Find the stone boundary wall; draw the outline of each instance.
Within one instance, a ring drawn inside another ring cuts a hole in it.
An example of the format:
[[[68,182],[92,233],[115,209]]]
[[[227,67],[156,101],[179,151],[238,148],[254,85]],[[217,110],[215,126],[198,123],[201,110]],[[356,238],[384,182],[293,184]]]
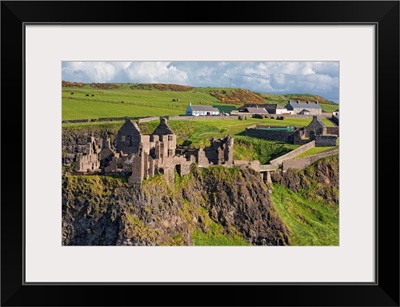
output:
[[[285,160],[287,160],[291,159],[308,150],[314,147],[315,147],[315,141],[312,141],[286,154],[275,159],[270,161],[270,164],[274,164],[274,165],[278,164],[282,164]]]
[[[62,120],[63,125],[64,124],[73,123],[79,123],[96,122],[115,121],[123,121],[126,119],[137,120],[141,118],[137,117],[114,117],[112,118],[107,118],[89,119],[84,119],[66,120]]]
[[[283,114],[263,114],[264,118],[271,118],[276,119],[276,118],[281,116],[285,118],[307,118],[312,119],[312,115],[291,114],[285,113],[281,113]],[[251,113],[241,112],[234,113],[236,117],[236,115],[243,116],[250,118],[255,114]],[[324,117],[330,117],[330,114],[332,113],[325,113],[327,114],[318,115],[319,118]]]
[[[65,123],[80,123],[89,122],[92,120],[88,119],[81,119],[79,120],[62,120],[63,125]]]
[[[102,118],[96,119],[98,120],[97,121],[101,122],[106,121],[125,121],[123,120],[128,119],[135,120],[139,118],[137,117],[114,117],[112,118]],[[96,121],[96,120],[92,120],[92,121]]]
[[[319,135],[315,136],[315,141],[316,147],[317,147],[336,146],[337,138],[337,136],[335,135]]]
[[[137,123],[142,123],[151,121],[158,120],[161,118],[159,117],[114,117],[113,118],[109,118],[87,119],[82,119],[62,120],[62,124],[75,123],[100,122],[109,121],[123,121],[126,119],[136,120],[139,122]],[[169,120],[207,120],[212,119],[233,120],[238,120],[238,116],[164,116]]]
[[[326,132],[327,134],[339,136],[339,127],[326,127]]]
[[[282,166],[284,171],[285,171],[291,168],[294,169],[303,169],[310,165],[316,161],[322,158],[331,156],[339,154],[339,149],[334,149],[329,151],[310,156],[302,158],[286,160],[284,161]]]
[[[160,117],[111,117],[109,118],[85,119],[80,119],[62,120],[62,123],[80,123],[93,122],[116,121],[122,121],[127,118],[133,120],[138,120],[139,123],[151,121],[155,120],[159,120]],[[237,114],[232,116],[164,116],[169,120],[198,120],[215,119],[232,120],[236,120],[240,117]],[[265,116],[265,118],[268,118],[280,116],[291,118],[308,118],[312,119],[312,115],[285,114],[270,114]],[[251,114],[241,113],[237,113],[240,115],[248,118],[252,118]],[[327,115],[320,115],[323,117],[327,117]],[[334,117],[332,114],[332,118]]]
[[[245,131],[246,136],[258,138],[268,140],[283,142],[288,143],[293,143],[295,132],[296,131],[276,130],[267,130],[259,129],[254,125],[246,128]]]
[[[145,118],[140,118],[138,119],[138,123],[142,123],[146,122],[155,121],[157,120],[158,122],[160,119],[160,117],[147,117]]]
[[[266,116],[281,116],[291,118],[308,118],[312,119],[313,117],[313,115],[309,114],[311,115],[293,114],[284,113],[282,114],[269,114]],[[332,113],[327,113],[323,112],[322,114],[317,115],[318,118],[322,118],[322,117],[326,118],[330,117]]]
[[[285,113],[281,114],[272,114],[276,116],[281,116],[289,118],[308,118],[312,119],[313,117],[313,115],[309,115],[295,114],[288,114]],[[317,116],[320,117],[324,117],[326,116],[320,115]]]
[[[167,116],[167,119],[170,120],[207,120],[214,119],[231,120],[238,120],[238,116]]]

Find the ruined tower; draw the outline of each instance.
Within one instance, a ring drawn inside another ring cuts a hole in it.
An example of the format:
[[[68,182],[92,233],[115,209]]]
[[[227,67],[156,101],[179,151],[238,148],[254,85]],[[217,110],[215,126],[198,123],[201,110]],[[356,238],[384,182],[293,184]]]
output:
[[[100,164],[99,155],[101,147],[96,143],[96,139],[92,136],[91,135],[88,139],[87,148],[85,153],[83,155],[82,153],[78,154],[76,158],[77,162],[77,171],[83,173],[87,173],[96,172],[100,169]]]
[[[137,124],[128,119],[126,119],[124,124],[119,130],[116,137],[117,152],[121,152],[125,154],[133,154],[138,152],[140,141],[141,143],[141,133],[139,128]]]

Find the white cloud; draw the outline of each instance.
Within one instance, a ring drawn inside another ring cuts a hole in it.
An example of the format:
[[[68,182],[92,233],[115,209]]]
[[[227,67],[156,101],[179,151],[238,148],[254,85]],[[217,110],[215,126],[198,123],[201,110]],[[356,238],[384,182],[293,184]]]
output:
[[[103,62],[65,62],[65,66],[63,62],[63,79],[74,81],[87,82],[111,82],[114,78],[118,70],[118,66],[114,65],[113,63]]]
[[[328,99],[337,100],[339,89],[339,62],[202,62],[195,62],[63,62],[63,80],[85,82],[117,82],[140,83],[174,83],[195,86],[237,87],[246,88],[257,92],[278,93],[307,93],[320,95]]]
[[[169,62],[132,62],[126,70],[127,75],[129,82],[148,83],[168,83],[187,84],[187,76],[186,72],[179,70],[173,65]]]

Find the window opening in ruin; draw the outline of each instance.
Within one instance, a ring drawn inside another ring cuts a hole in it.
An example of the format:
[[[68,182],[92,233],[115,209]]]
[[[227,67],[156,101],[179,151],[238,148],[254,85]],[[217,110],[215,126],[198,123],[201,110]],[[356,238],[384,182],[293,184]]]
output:
[[[156,158],[155,148],[151,148],[153,149],[150,149],[150,151],[149,155],[154,159]]]
[[[171,157],[172,155],[172,149],[168,149],[168,157]]]

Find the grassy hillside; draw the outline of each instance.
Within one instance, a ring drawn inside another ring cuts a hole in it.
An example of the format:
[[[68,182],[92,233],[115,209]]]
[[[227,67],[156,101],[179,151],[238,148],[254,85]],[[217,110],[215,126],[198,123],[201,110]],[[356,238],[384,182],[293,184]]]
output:
[[[319,96],[309,95],[287,95],[259,94],[243,89],[214,88],[210,87],[204,88],[194,88],[186,86],[158,84],[88,84],[68,82],[63,82],[62,93],[62,120],[129,116],[134,117],[179,115],[184,114],[188,103],[197,104],[213,105],[219,108],[221,112],[225,112],[247,103],[277,103],[284,105],[288,99],[319,100],[324,111],[331,112],[339,107]]]
[[[91,87],[88,83],[81,87],[62,87],[62,97],[63,105],[62,116],[63,120],[68,119],[94,118],[109,117],[118,117],[129,116],[136,117],[170,115],[177,115],[184,114],[187,106],[191,102],[194,104],[218,104],[219,100],[213,97],[208,93],[194,89],[189,91],[179,91],[131,88],[130,84],[118,84],[119,88],[105,89]]]
[[[278,212],[280,217],[291,232],[290,238],[292,245],[305,246],[335,246],[339,245],[339,207],[327,205],[312,201],[304,197],[298,193],[295,193],[279,184],[274,184],[274,188],[271,197],[275,208]]]
[[[280,216],[291,232],[290,238],[293,245],[339,245],[339,157],[336,155],[320,159],[302,170],[290,169],[285,172],[276,172],[271,174],[273,185],[272,201]]]
[[[248,137],[240,136],[235,137],[234,150],[234,159],[251,161],[254,160],[259,160],[261,164],[266,164],[270,161],[295,149],[299,147],[299,145],[296,145],[271,141]]]
[[[181,215],[187,220],[189,226],[189,230],[191,234],[194,246],[249,246],[250,244],[243,239],[237,231],[233,231],[234,234],[228,235],[224,232],[224,228],[221,224],[214,221],[210,218],[209,213],[204,207],[198,206],[196,207],[191,205],[188,201],[184,201],[181,209],[180,210]],[[194,217],[195,216],[199,217],[203,224],[203,227],[194,226],[192,222]]]

